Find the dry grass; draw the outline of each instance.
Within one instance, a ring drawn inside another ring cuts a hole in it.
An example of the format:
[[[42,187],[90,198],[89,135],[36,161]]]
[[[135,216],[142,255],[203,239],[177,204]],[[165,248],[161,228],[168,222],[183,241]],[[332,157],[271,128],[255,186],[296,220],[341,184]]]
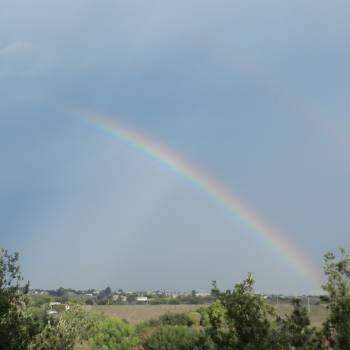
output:
[[[75,346],[74,349],[75,350],[89,350],[91,349],[88,344],[79,344]]]
[[[136,324],[143,321],[147,321],[152,319],[156,319],[162,315],[169,313],[181,313],[191,311],[198,309],[201,305],[97,305],[86,307],[90,310],[94,311],[101,312],[109,316],[116,317],[121,319],[125,319],[131,323]]]
[[[169,313],[181,313],[195,310],[201,307],[205,307],[208,305],[100,305],[86,307],[90,310],[101,312],[109,316],[125,319],[131,323],[134,324],[152,319],[156,319],[162,315]],[[326,318],[328,313],[327,309],[322,305],[311,305],[310,315],[311,323],[314,326],[319,327]],[[292,309],[291,304],[282,304],[275,306],[278,315],[283,316],[290,313]]]

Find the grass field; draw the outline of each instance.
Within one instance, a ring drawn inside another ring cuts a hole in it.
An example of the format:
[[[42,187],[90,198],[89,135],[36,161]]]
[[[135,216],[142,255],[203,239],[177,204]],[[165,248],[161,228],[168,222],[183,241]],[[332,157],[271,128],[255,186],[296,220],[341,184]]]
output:
[[[167,313],[180,313],[195,310],[202,306],[198,305],[106,305],[100,306],[99,305],[86,307],[90,310],[99,311],[109,316],[125,319],[134,324],[152,319],[156,319],[160,316]],[[327,309],[321,305],[316,306],[312,305],[310,315],[311,322],[313,326],[319,327],[325,319],[327,315]],[[281,316],[291,313],[292,307],[290,304],[280,304],[275,306],[277,313]]]
[[[101,312],[109,316],[116,317],[121,319],[125,319],[131,323],[134,324],[152,319],[156,319],[162,315],[169,313],[181,313],[198,309],[201,306],[197,305],[96,305],[94,306],[88,306],[87,308],[93,311]]]

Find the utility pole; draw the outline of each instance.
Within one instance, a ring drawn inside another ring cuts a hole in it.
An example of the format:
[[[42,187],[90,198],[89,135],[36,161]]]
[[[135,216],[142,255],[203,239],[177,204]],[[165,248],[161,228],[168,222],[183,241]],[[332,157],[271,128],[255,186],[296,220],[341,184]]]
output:
[[[307,296],[308,309],[308,313],[310,313],[311,309],[310,304],[310,298],[311,297]]]

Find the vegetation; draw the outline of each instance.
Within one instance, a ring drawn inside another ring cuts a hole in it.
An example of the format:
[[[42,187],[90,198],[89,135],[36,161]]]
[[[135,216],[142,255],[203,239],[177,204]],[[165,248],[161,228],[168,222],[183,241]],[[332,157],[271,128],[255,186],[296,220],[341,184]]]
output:
[[[116,319],[106,318],[105,319],[101,319],[96,322],[91,331],[90,342],[92,349],[97,350],[130,350],[134,349],[138,342],[138,338],[135,331],[134,327],[124,321]]]
[[[65,349],[69,350],[73,349],[75,344],[80,340],[85,333],[84,328],[85,325],[84,320],[84,313],[78,308],[63,314],[62,317],[55,319],[51,319],[45,326],[31,341],[29,348],[31,350],[44,350],[48,349],[57,350]]]
[[[19,350],[28,348],[31,337],[38,331],[35,322],[33,322],[26,308],[28,300],[24,297],[28,290],[29,286],[28,284],[21,286],[22,279],[18,262],[18,253],[11,255],[4,249],[0,249],[0,341],[0,350]]]
[[[336,349],[350,349],[350,288],[349,284],[350,274],[350,257],[346,253],[344,249],[341,249],[341,256],[339,261],[336,260],[336,256],[332,253],[327,253],[325,256],[325,264],[324,269],[328,280],[323,288],[327,293],[326,301],[331,314],[323,326],[323,332],[327,340],[330,347]]]
[[[220,349],[271,349],[271,339],[270,335],[272,326],[269,317],[274,315],[273,308],[265,302],[261,296],[254,294],[253,288],[254,280],[250,273],[247,278],[241,283],[237,284],[232,291],[220,292],[217,288],[215,282],[213,285],[213,294],[217,296],[217,301],[208,310],[209,325],[206,332]]]
[[[165,326],[160,326],[152,335],[147,341],[147,345],[149,349],[154,350],[195,350],[199,341],[199,332],[189,327],[176,325],[172,326],[167,325]]]
[[[317,350],[328,349],[341,350],[350,349],[350,258],[343,249],[339,258],[332,253],[326,253],[324,268],[328,280],[323,287],[326,293],[322,300],[328,311],[328,316],[321,326],[317,328],[311,326],[308,312],[299,299],[292,300],[292,312],[287,315],[278,315],[273,307],[263,298],[254,292],[254,280],[251,274],[242,282],[235,285],[232,290],[221,291],[214,281],[211,298],[213,302],[207,307],[178,314],[164,314],[156,320],[145,322],[135,327],[128,322],[86,310],[75,303],[71,296],[72,291],[61,288],[46,295],[28,297],[29,284],[22,281],[17,252],[13,255],[0,248],[0,350],[72,350],[77,343],[83,342],[89,343],[92,350],[131,350],[136,349],[161,350],[263,350],[267,349],[284,350]],[[108,304],[111,299],[112,291],[108,286],[96,299],[103,304]],[[54,310],[49,304],[53,299],[65,302],[69,299],[70,305],[69,311],[61,304]],[[195,290],[189,298],[196,298]]]

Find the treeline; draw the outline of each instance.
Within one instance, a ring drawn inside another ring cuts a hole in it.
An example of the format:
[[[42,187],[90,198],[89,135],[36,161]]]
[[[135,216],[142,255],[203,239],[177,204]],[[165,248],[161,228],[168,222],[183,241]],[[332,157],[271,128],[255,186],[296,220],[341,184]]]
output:
[[[46,304],[34,305],[27,296],[28,284],[23,285],[18,262],[18,254],[11,255],[6,250],[0,249],[0,350],[72,350],[77,342],[87,342],[93,350],[142,350],[295,350],[350,349],[350,258],[343,249],[339,258],[330,252],[325,255],[324,270],[328,280],[323,287],[326,293],[323,300],[329,310],[328,317],[320,328],[311,327],[308,312],[299,299],[293,299],[293,311],[288,315],[281,317],[277,315],[274,308],[261,296],[254,292],[254,279],[250,274],[243,282],[236,284],[232,290],[221,291],[213,282],[212,294],[215,300],[211,305],[193,312],[177,315],[164,315],[158,319],[134,326],[123,320],[113,319],[103,315],[85,311],[81,306],[74,306],[68,311],[55,315],[49,315]]]

